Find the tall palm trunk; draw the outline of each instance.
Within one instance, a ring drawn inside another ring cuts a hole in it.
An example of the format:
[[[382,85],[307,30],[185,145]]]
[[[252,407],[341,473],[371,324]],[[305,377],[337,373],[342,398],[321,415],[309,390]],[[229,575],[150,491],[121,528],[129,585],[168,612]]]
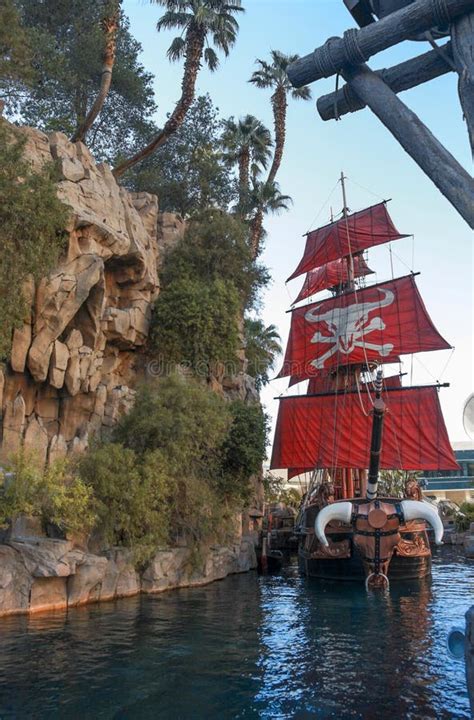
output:
[[[165,143],[168,139],[182,124],[195,96],[196,79],[200,68],[205,38],[205,32],[191,25],[186,34],[186,52],[183,75],[181,96],[173,112],[162,129],[148,145],[132,157],[119,164],[113,171],[114,177],[120,177],[126,170],[153,154],[156,149]]]
[[[250,156],[249,147],[244,147],[241,152],[238,159],[239,169],[239,205],[243,209],[249,187],[250,163]]]
[[[84,142],[87,133],[93,124],[102,109],[109,92],[111,84],[113,68],[115,62],[116,48],[116,39],[119,26],[121,0],[116,0],[112,5],[110,14],[102,20],[101,26],[104,33],[105,44],[102,61],[101,84],[96,98],[92,106],[84,119],[79,125],[71,139],[72,142],[80,141]]]
[[[255,214],[251,221],[250,226],[250,243],[252,258],[255,260],[258,256],[260,249],[260,245],[263,233],[263,210],[260,206],[256,210]]]
[[[275,140],[275,149],[273,161],[269,173],[267,181],[269,183],[274,182],[277,173],[281,164],[286,136],[286,117],[287,105],[286,92],[283,87],[278,87],[272,97],[272,103],[274,118]]]

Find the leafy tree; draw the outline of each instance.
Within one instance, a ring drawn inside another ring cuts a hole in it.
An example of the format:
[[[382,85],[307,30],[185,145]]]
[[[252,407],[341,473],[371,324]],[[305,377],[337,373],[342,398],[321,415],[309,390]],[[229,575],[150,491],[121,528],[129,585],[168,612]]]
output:
[[[225,157],[229,162],[238,162],[239,176],[239,207],[243,209],[249,190],[250,174],[255,182],[262,169],[266,168],[271,154],[271,149],[272,142],[269,130],[255,116],[248,115],[237,121],[232,117],[225,121],[222,143],[225,151]]]
[[[2,0],[0,7],[0,105],[6,102],[11,104],[15,109],[18,98],[18,86],[25,87],[32,83],[34,76],[31,65],[32,55],[31,43],[32,39],[30,35],[22,25],[19,12],[13,0]]]
[[[23,285],[30,274],[38,280],[47,274],[56,264],[66,241],[67,208],[57,198],[55,176],[53,166],[46,166],[40,171],[35,171],[23,156],[25,140],[20,131],[13,129],[5,121],[0,120],[0,222],[1,261],[0,266],[0,358],[7,358],[10,348],[13,328],[21,324],[26,310],[23,294]]]
[[[274,366],[276,356],[282,353],[281,338],[274,325],[265,326],[262,320],[246,318],[244,327],[246,346],[246,355],[248,362],[248,374],[255,378],[255,384],[258,391],[269,382],[269,372]]]
[[[14,115],[14,107],[7,108],[12,116],[24,123],[35,126],[47,132],[60,131],[70,136],[80,136],[94,113],[95,102],[105,89],[106,75],[104,68],[105,54],[112,61],[110,42],[111,37],[116,42],[115,59],[110,87],[102,109],[88,137],[88,145],[97,158],[111,162],[119,155],[124,156],[143,144],[155,130],[150,119],[155,110],[151,77],[137,60],[142,47],[130,34],[128,20],[121,11],[116,32],[113,25],[108,25],[112,32],[104,37],[104,18],[111,18],[110,7],[116,0],[75,0],[71,2],[64,0],[16,0],[24,28],[33,39],[34,51],[32,59],[32,68],[35,74],[35,82],[28,88],[21,82],[16,84],[17,98],[20,102]]]
[[[252,218],[250,222],[250,245],[252,257],[257,258],[261,251],[262,240],[265,234],[263,223],[264,216],[267,214],[277,214],[284,210],[288,210],[289,205],[292,201],[290,196],[281,194],[277,183],[261,182],[256,182],[249,196],[248,204],[249,212],[253,211]]]
[[[115,168],[114,175],[119,176],[132,166],[149,156],[169,138],[182,124],[195,96],[196,79],[203,61],[212,73],[217,69],[219,62],[216,52],[210,45],[210,41],[227,56],[236,39],[239,27],[234,15],[243,11],[240,0],[229,2],[225,0],[153,0],[167,10],[157,23],[158,31],[163,30],[178,29],[181,33],[173,40],[167,54],[171,61],[184,60],[184,66],[180,99],[163,127],[147,146]]]
[[[271,63],[264,60],[257,59],[258,69],[252,74],[250,82],[263,89],[269,88],[273,90],[271,101],[274,119],[275,141],[275,149],[274,156],[267,180],[269,184],[273,183],[282,160],[286,135],[286,118],[288,102],[288,94],[294,99],[310,100],[311,96],[311,91],[309,87],[293,88],[288,78],[287,71],[289,65],[298,59],[299,55],[287,55],[279,51],[271,50]]]
[[[226,209],[236,198],[236,185],[228,170],[220,150],[222,123],[209,95],[204,95],[195,99],[180,127],[159,150],[129,171],[124,178],[125,184],[133,190],[150,192],[159,196],[160,211],[175,211],[186,217],[211,207]]]

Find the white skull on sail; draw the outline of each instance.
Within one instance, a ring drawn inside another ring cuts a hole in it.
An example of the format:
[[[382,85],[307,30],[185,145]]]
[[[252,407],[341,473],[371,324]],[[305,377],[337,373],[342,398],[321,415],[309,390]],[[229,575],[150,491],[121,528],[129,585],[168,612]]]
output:
[[[393,343],[377,344],[366,341],[365,337],[373,331],[383,331],[386,326],[381,316],[370,317],[370,313],[392,304],[394,300],[394,293],[390,290],[379,288],[378,291],[383,294],[383,298],[372,302],[354,303],[345,307],[337,307],[323,313],[318,313],[319,306],[308,311],[305,315],[305,319],[311,323],[324,323],[330,334],[325,335],[317,331],[311,339],[311,343],[331,343],[333,347],[311,363],[316,369],[322,369],[326,361],[338,351],[348,356],[357,347],[377,352],[382,357],[387,357],[393,350]]]

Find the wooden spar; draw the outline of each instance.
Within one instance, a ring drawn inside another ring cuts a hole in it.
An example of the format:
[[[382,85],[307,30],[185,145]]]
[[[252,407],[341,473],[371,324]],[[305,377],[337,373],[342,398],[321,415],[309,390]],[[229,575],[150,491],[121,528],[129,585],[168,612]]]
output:
[[[413,111],[408,108],[384,82],[381,77],[372,72],[366,64],[348,69],[343,70],[343,76],[357,96],[374,112],[402,146],[457,210],[473,230],[474,228],[474,179],[457,161],[434,136]]]
[[[374,72],[396,93],[410,89],[452,71],[452,69],[442,56],[438,50],[432,50],[419,56],[387,69],[382,69]],[[337,91],[323,96],[317,100],[317,108],[321,118],[325,121],[338,118],[348,113],[355,112],[367,106],[363,103],[348,84]],[[451,42],[439,48],[449,59],[453,60]]]
[[[474,0],[418,0],[374,23],[360,29],[352,28],[346,31],[342,38],[337,37],[331,38],[321,47],[291,64],[288,69],[288,77],[294,87],[301,87],[324,77],[330,77],[339,72],[345,65],[359,65],[377,53],[438,25],[444,25],[466,13],[474,12]]]
[[[474,156],[474,12],[459,18],[452,24],[451,32],[453,51],[453,56],[459,76],[459,82],[458,87],[461,104],[468,128],[471,150]]]

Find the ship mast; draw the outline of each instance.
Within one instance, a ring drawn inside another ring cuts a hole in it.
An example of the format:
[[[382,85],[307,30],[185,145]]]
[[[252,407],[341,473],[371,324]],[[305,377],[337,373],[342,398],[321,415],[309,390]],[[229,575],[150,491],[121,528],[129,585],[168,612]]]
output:
[[[349,214],[349,209],[347,203],[345,180],[344,172],[342,170],[340,179],[342,191],[343,203],[343,216],[345,220],[345,224],[349,248],[350,248],[350,236],[348,216]],[[346,287],[347,290],[354,290],[355,286],[353,254],[351,252],[347,258],[348,281]]]
[[[354,476],[352,468],[346,468],[342,470],[342,493],[344,498],[354,496]],[[345,179],[344,173],[342,170],[340,179],[342,192],[343,206],[343,216],[344,218],[349,250],[351,248],[349,222],[348,218],[349,214],[349,210],[347,202]],[[354,264],[352,252],[351,251],[347,257],[347,264],[348,280],[345,286],[345,291],[352,291],[355,289]],[[356,381],[357,368],[349,372]],[[349,378],[347,374],[344,382],[348,382]]]

